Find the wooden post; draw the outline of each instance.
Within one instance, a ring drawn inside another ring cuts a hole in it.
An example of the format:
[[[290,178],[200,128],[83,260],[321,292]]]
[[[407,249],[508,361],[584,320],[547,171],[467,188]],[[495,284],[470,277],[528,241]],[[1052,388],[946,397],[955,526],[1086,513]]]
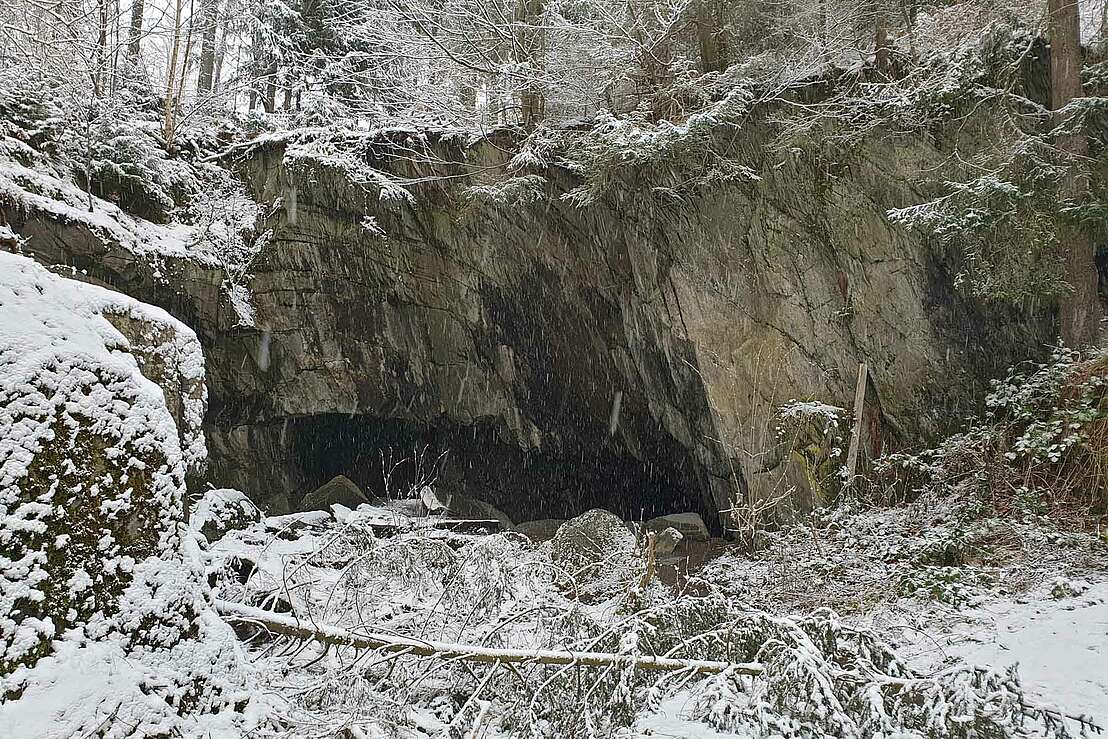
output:
[[[868,367],[866,361],[859,364],[853,412],[853,425],[847,460],[847,478],[845,482],[849,486],[853,484],[856,473],[857,461],[860,443],[863,411],[868,377]]]

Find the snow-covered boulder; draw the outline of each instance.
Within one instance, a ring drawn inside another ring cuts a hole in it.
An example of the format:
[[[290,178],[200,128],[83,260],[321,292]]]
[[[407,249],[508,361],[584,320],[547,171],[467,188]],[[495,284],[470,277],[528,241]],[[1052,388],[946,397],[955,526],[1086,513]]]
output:
[[[636,539],[628,524],[614,514],[602,509],[593,509],[561,524],[551,543],[551,558],[568,575],[573,577],[581,594],[591,597],[612,595],[631,583],[640,563]]]
[[[141,561],[164,555],[179,559],[179,536],[186,473],[203,465],[206,453],[201,424],[206,403],[201,349],[193,332],[164,312],[102,288],[59,277],[24,256],[0,252],[0,637],[0,676],[21,665],[30,666],[52,649],[51,641],[73,627],[113,616]]]
[[[206,453],[201,426],[205,403],[202,352],[193,332],[162,311],[110,291],[57,276],[23,256],[0,252],[0,654],[0,736],[63,739],[76,736],[147,737],[230,737],[247,735],[268,719],[267,703],[256,694],[234,633],[212,608],[202,555],[195,537],[183,536],[185,475],[203,465]]]
[[[213,489],[205,492],[193,508],[189,522],[190,528],[201,533],[208,542],[215,542],[229,531],[242,529],[261,520],[262,514],[243,492],[232,489]]]

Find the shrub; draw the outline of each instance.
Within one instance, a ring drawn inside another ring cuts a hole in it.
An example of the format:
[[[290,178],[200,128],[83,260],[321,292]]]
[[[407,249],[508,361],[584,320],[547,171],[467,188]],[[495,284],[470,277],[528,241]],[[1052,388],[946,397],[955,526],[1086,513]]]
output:
[[[985,399],[986,412],[982,420],[964,432],[947,438],[939,447],[912,454],[889,455],[878,462],[876,471],[887,479],[901,479],[917,495],[927,492],[964,494],[963,514],[975,515],[974,506],[988,507],[1000,514],[1039,515],[1062,506],[1094,513],[1108,511],[1108,353],[1086,357],[1073,350],[1057,347],[1046,361],[1029,363],[1012,369],[1004,380],[996,380]]]

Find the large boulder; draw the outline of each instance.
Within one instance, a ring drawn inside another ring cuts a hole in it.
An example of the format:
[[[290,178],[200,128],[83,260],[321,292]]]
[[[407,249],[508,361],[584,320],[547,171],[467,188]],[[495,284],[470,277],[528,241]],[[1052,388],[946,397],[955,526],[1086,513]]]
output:
[[[560,525],[551,543],[551,558],[573,582],[579,593],[588,597],[606,597],[627,589],[631,584],[639,568],[640,560],[636,538],[628,524],[610,512],[600,509],[593,509]]]
[[[320,510],[328,510],[333,505],[339,505],[351,509],[356,509],[359,505],[370,502],[359,486],[344,475],[337,475],[326,483],[305,496],[301,504],[301,511]]]
[[[700,515],[692,512],[669,514],[651,519],[645,523],[644,528],[648,531],[661,533],[670,528],[674,529],[680,533],[682,538],[691,541],[701,542],[710,540],[710,531]]]
[[[194,333],[164,312],[99,287],[63,279],[23,256],[0,252],[0,606],[0,675],[33,663],[51,650],[51,641],[70,628],[116,613],[120,596],[132,581],[137,563],[151,557],[179,557],[178,523],[182,522],[185,474],[202,466],[206,451],[200,425],[204,412],[203,357]]]
[[[200,423],[204,413],[203,358],[195,334],[164,312],[99,287],[63,279],[22,256],[0,252],[0,735],[64,739],[77,736],[240,736],[253,733],[268,716],[264,699],[259,700],[231,628],[212,610],[201,551],[193,535],[181,536],[186,474],[200,470],[206,453]]]
[[[449,497],[447,513],[451,517],[469,520],[480,520],[497,521],[503,530],[509,530],[513,525],[512,520],[501,510],[489,503],[462,494],[454,494]]]

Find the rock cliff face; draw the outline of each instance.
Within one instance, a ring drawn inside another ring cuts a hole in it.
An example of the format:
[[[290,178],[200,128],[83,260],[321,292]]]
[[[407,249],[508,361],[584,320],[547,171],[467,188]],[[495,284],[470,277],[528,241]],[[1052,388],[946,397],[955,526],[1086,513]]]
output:
[[[219,486],[240,488],[277,508],[297,508],[304,494],[339,473],[376,492],[415,477],[437,475],[439,486],[490,501],[517,520],[564,517],[598,506],[638,518],[676,510],[698,510],[715,526],[734,501],[785,495],[804,503],[809,475],[775,438],[775,410],[786,401],[816,399],[845,408],[851,405],[859,362],[869,363],[867,440],[870,447],[916,441],[970,408],[984,381],[1049,337],[1050,323],[960,299],[952,286],[954,266],[916,236],[889,225],[884,213],[919,200],[908,184],[916,172],[943,155],[922,141],[875,138],[845,152],[777,152],[766,147],[767,131],[720,132],[716,145],[756,176],[666,197],[652,187],[651,172],[628,169],[598,202],[579,208],[559,197],[577,183],[569,170],[553,166],[515,202],[503,203],[479,188],[504,175],[514,142],[497,135],[472,143],[436,133],[380,132],[321,142],[306,135],[263,141],[228,157],[263,208],[262,247],[251,269],[253,326],[237,325],[216,273],[183,263],[165,268],[172,290],[156,289],[148,279],[100,276],[192,323],[205,346],[209,381],[209,476]],[[40,224],[45,240],[65,251],[72,238]],[[36,223],[25,213],[16,227]]]
[[[509,205],[473,195],[506,161],[513,142],[488,138],[470,146],[441,136],[393,132],[352,138],[332,147],[285,141],[256,145],[237,164],[259,202],[268,205],[267,244],[253,270],[257,329],[240,336],[213,391],[212,444],[221,481],[256,491],[298,491],[345,471],[375,488],[382,448],[446,451],[439,481],[496,503],[517,519],[565,516],[596,505],[634,516],[687,508],[714,515],[744,496],[767,497],[804,484],[804,471],[780,450],[774,434],[776,407],[791,399],[817,399],[849,408],[860,361],[870,366],[870,445],[912,440],[968,407],[983,380],[1045,337],[1044,326],[963,301],[953,291],[951,269],[917,237],[890,226],[884,213],[917,200],[906,183],[941,154],[918,141],[874,140],[833,160],[810,154],[769,154],[763,131],[754,130],[730,152],[758,175],[747,182],[722,184],[667,201],[651,191],[650,173],[632,171],[596,204],[580,209],[558,197],[577,183],[567,172],[550,167],[541,190]]]

